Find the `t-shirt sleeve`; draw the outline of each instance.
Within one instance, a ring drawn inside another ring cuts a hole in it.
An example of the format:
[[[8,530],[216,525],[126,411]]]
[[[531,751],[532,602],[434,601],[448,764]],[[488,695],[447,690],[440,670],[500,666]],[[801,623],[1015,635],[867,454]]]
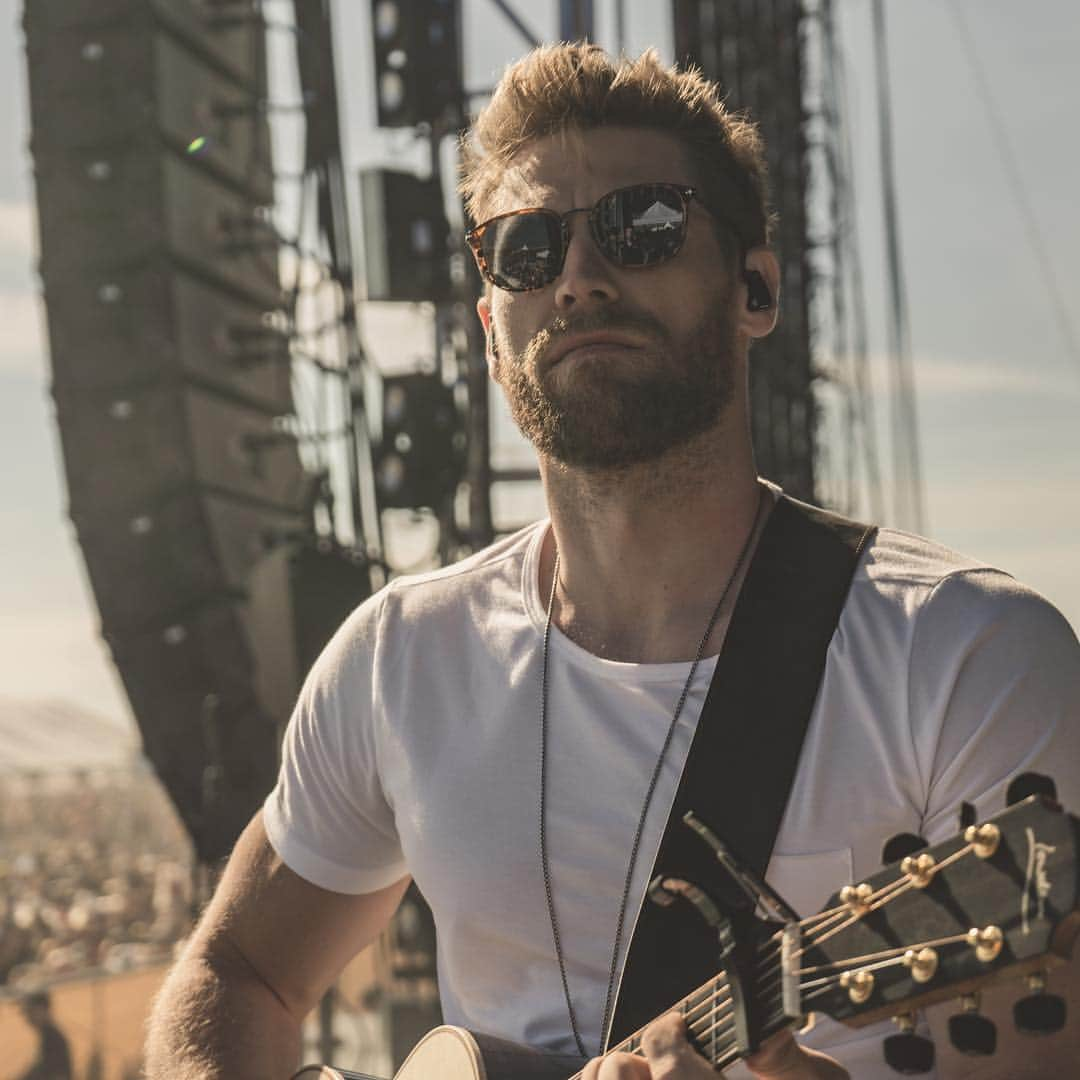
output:
[[[363,604],[342,626],[310,670],[285,733],[279,779],[262,807],[268,839],[286,866],[317,886],[338,892],[355,894],[375,891],[397,881],[408,873],[380,769],[378,717],[375,706],[374,673],[378,653],[381,598],[378,594]]]
[[[909,789],[923,802],[920,832],[932,845],[949,839],[959,832],[961,803],[974,803],[979,821],[1005,810],[1007,786],[1016,775],[1030,771],[1050,776],[1056,783],[1059,799],[1067,810],[1080,814],[1080,646],[1066,619],[1046,600],[1001,571],[981,568],[952,572],[915,601],[905,686],[894,688],[906,698],[914,775]],[[879,1080],[897,1076],[884,1062],[881,1040],[897,1030],[889,1023],[851,1031],[826,1021],[805,1042],[839,1059],[854,1077]],[[948,1054],[947,1018],[959,1010],[953,1001],[927,1007],[919,1032],[937,1042],[939,1061]],[[1008,986],[1009,1004],[1024,991],[1017,984]],[[941,1068],[934,1075],[960,1075]],[[1010,1040],[1001,1024],[1003,1047]]]
[[[1004,810],[1007,785],[1018,774],[1030,771],[1049,775],[1057,784],[1059,801],[1074,813],[1080,812],[1080,645],[1065,618],[1043,598],[1000,571],[986,569],[955,573],[941,580],[923,603],[913,636],[908,689],[909,712],[914,749],[927,799],[922,834],[933,844],[958,831],[960,802],[973,802],[980,820]]]

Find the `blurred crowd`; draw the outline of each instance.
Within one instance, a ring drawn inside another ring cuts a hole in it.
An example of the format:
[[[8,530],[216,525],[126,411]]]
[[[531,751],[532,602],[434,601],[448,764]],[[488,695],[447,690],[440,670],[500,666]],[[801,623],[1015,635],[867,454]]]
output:
[[[190,929],[192,900],[192,857],[188,840],[160,786],[147,768],[137,766],[121,770],[40,775],[6,774],[0,777],[0,987],[35,986],[93,971],[118,972],[169,960],[176,943]]]

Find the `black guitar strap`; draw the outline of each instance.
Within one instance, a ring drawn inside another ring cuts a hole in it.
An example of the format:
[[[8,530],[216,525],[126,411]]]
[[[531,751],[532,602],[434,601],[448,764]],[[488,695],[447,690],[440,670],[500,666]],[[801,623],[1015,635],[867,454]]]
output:
[[[860,557],[876,529],[782,496],[769,517],[742,587],[700,717],[650,879],[661,873],[695,882],[732,911],[745,903],[705,844],[681,821],[689,809],[713,829],[738,859],[764,877],[794,779],[800,753],[825,666],[827,652]],[[716,974],[718,963],[716,935],[682,902],[664,910],[646,900],[635,926],[618,994],[609,1046],[614,1046]]]

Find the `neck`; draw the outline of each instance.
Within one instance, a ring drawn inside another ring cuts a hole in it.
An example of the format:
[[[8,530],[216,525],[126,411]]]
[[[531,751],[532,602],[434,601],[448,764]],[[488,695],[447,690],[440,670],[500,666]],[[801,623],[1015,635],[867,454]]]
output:
[[[739,558],[766,517],[748,446],[740,460],[704,439],[665,460],[612,473],[586,472],[547,462],[540,463],[553,525],[541,562],[541,596],[550,596],[556,547],[559,554],[559,579],[552,610],[553,623],[588,650],[614,660],[654,663],[693,659],[712,611],[737,566],[740,579],[750,558]],[[717,651],[740,581],[733,584],[705,654]]]

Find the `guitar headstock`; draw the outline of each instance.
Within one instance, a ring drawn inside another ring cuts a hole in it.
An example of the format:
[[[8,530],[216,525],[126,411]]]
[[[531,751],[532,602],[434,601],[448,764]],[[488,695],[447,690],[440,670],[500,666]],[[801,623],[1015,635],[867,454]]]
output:
[[[818,1011],[856,1028],[892,1016],[902,1031],[884,1039],[885,1062],[903,1074],[930,1072],[934,1059],[934,1044],[915,1033],[913,1009],[959,996],[964,1010],[949,1019],[950,1039],[962,1053],[991,1054],[997,1042],[994,1023],[978,1013],[978,991],[992,983],[1027,975],[1031,993],[1013,1006],[1018,1029],[1039,1035],[1059,1031],[1065,1024],[1065,1000],[1045,992],[1045,972],[1065,962],[1080,928],[1080,821],[1057,805],[1051,779],[1028,772],[1012,780],[1007,796],[1011,808],[981,824],[974,823],[974,808],[962,805],[962,835],[930,848],[908,833],[894,838],[885,848],[895,860],[866,881],[841,888],[818,914],[802,920],[692,812],[683,820],[710,848],[752,905],[726,915],[700,886],[661,874],[650,884],[649,897],[666,908],[682,897],[717,934],[723,970],[676,1004],[700,1052],[719,1069],[753,1053],[767,1037]],[[640,1053],[640,1030],[613,1050]]]
[[[969,994],[991,983],[1049,969],[1066,959],[1080,927],[1079,822],[1046,797],[1033,796],[953,839],[924,849],[833,895],[821,913],[802,922],[802,942],[792,964],[804,1012],[821,1012],[856,1028],[941,1000]]]

